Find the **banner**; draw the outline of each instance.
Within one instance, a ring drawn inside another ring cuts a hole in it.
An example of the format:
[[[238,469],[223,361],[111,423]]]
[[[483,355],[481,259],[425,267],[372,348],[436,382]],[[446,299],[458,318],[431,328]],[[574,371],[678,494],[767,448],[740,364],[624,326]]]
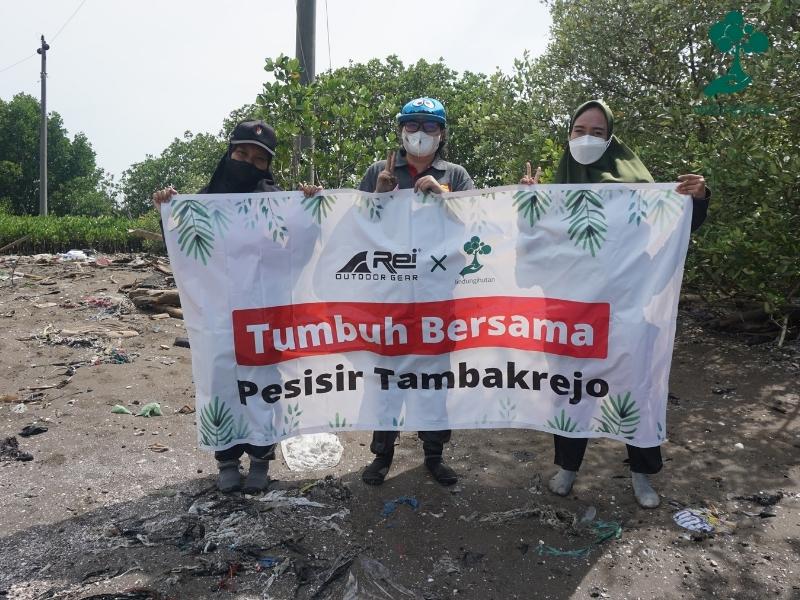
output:
[[[303,433],[348,430],[431,430],[510,427],[535,429],[573,437],[608,437],[643,447],[659,445],[665,438],[668,384],[678,300],[691,220],[691,200],[674,192],[675,184],[518,186],[427,196],[404,190],[379,195],[339,189],[308,199],[299,192],[180,196],[161,206],[166,238],[190,340],[197,402],[199,444],[206,449],[223,449],[237,443],[266,444]]]

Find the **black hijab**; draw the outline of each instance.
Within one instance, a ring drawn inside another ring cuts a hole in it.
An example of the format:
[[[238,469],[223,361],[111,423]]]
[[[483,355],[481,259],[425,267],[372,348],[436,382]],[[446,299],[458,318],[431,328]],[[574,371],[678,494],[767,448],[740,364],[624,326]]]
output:
[[[201,189],[198,193],[202,194],[211,193],[233,193],[266,192],[280,191],[279,187],[275,185],[273,175],[270,169],[262,170],[247,162],[234,160],[231,156],[234,145],[230,144],[226,153],[219,162],[208,185]]]

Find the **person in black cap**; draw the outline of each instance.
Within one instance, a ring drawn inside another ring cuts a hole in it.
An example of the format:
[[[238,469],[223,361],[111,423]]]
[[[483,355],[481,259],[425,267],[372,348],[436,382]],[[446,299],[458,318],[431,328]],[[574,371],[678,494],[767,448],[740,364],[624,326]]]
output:
[[[275,183],[270,167],[274,156],[277,141],[274,129],[261,120],[249,120],[240,123],[235,127],[230,137],[228,149],[216,168],[209,183],[197,193],[236,193],[281,191]],[[244,491],[251,493],[263,491],[269,483],[269,461],[275,459],[275,444],[260,446],[248,444],[237,444],[225,450],[214,452],[219,467],[218,490],[228,493],[242,489],[239,469],[241,456],[246,452],[250,458],[250,468],[244,484]],[[168,202],[172,196],[178,193],[174,187],[170,186],[154,193],[151,199],[158,210],[161,203]],[[313,186],[300,186],[306,195],[313,195],[317,189]]]
[[[270,167],[277,143],[274,129],[261,120],[242,121],[235,127],[230,136],[228,149],[218,164],[208,184],[196,193],[237,193],[282,191],[275,184]],[[153,202],[157,209],[161,203],[168,202],[171,197],[179,192],[170,186],[153,193]]]

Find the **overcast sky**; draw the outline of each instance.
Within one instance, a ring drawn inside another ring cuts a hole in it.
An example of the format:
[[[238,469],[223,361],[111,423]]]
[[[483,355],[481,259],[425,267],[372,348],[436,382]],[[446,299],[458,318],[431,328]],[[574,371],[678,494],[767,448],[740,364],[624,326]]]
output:
[[[96,150],[98,165],[116,175],[148,154],[157,154],[186,130],[217,133],[229,111],[254,100],[268,74],[263,70],[264,58],[295,54],[295,2],[291,0],[238,0],[231,3],[207,0],[31,0],[21,1],[0,0],[0,99],[9,100],[19,91],[40,97],[38,44],[42,33],[51,46],[48,56],[47,110],[60,112],[70,135],[83,130]],[[456,71],[493,72],[497,66],[507,73],[527,48],[534,57],[545,50],[550,20],[546,8],[535,0],[511,0],[499,2],[442,0],[418,4],[375,0],[317,0],[317,71],[396,54],[406,63],[441,58]],[[33,54],[17,66],[7,67]]]

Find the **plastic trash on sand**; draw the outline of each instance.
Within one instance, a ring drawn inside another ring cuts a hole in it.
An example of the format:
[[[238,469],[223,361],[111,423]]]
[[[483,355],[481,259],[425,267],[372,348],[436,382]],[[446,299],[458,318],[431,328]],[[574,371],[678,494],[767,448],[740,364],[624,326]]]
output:
[[[87,261],[88,257],[83,251],[74,249],[60,255],[61,259],[65,261]]]
[[[402,600],[407,599],[422,600],[423,596],[393,581],[391,571],[380,562],[370,558],[363,557],[354,562],[348,574],[348,578],[343,591],[342,600]]]
[[[329,433],[318,433],[298,436],[282,441],[281,446],[283,457],[289,469],[293,471],[308,471],[325,469],[334,467],[340,462],[343,451],[343,447],[336,435]]]

